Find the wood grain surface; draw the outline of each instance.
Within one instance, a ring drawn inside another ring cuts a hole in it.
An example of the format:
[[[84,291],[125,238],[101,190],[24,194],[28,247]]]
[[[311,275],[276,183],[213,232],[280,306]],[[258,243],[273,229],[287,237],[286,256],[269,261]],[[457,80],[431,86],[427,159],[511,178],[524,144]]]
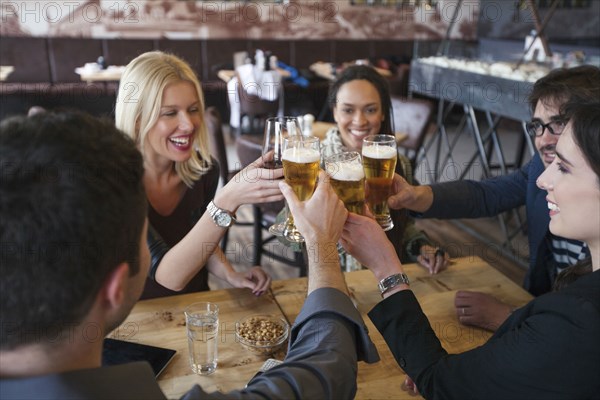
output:
[[[141,301],[135,306],[129,318],[110,336],[141,343],[170,348],[177,350],[175,358],[159,378],[159,384],[169,398],[178,398],[194,384],[198,384],[208,391],[218,390],[226,392],[243,387],[268,357],[256,355],[243,348],[234,338],[235,321],[250,314],[262,314],[283,315],[291,325],[297,316],[306,297],[307,282],[306,277],[286,280],[274,281],[270,293],[258,298],[252,295],[250,291],[241,289],[227,289]],[[478,257],[466,257],[453,260],[453,265],[442,273],[432,276],[423,268],[413,264],[405,265],[405,270],[411,281],[411,288],[417,297],[435,332],[448,352],[457,353],[472,349],[484,343],[491,335],[487,331],[462,325],[457,320],[454,308],[454,295],[458,289],[476,290],[492,294],[500,299],[516,306],[524,305],[532,296]],[[357,399],[415,399],[400,388],[406,376],[396,362],[384,341],[367,316],[368,311],[381,300],[376,281],[369,270],[345,273],[347,284],[354,302],[364,318],[371,337],[381,355],[381,361],[375,364],[359,363]],[[218,367],[214,375],[200,376],[192,373],[189,365],[185,323],[183,311],[186,306],[196,301],[210,301],[218,304],[220,322]],[[281,351],[273,356],[282,360],[286,351]]]
[[[431,276],[425,269],[415,264],[404,265],[405,271],[411,281],[411,288],[415,294],[444,348],[450,353],[460,353],[482,345],[491,336],[490,332],[477,328],[464,326],[458,322],[454,307],[454,297],[457,290],[464,289],[485,292],[516,306],[520,306],[532,299],[531,295],[478,257],[466,257],[453,260],[453,266],[439,274]],[[406,376],[394,359],[385,342],[366,314],[381,300],[376,280],[369,270],[345,273],[347,284],[352,297],[368,327],[370,335],[378,350],[382,360],[376,364],[359,363],[357,399],[415,399],[400,388]],[[282,281],[274,281],[272,291],[283,312],[291,323],[299,313],[306,291],[306,277]]]

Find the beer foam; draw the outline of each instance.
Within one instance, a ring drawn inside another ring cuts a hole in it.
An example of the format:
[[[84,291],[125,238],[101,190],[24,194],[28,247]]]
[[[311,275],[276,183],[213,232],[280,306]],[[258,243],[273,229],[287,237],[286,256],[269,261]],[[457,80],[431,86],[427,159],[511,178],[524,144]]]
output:
[[[357,163],[344,163],[336,162],[334,163],[327,164],[327,173],[334,179],[341,181],[358,181],[364,178],[364,171],[362,165]]]
[[[320,151],[310,148],[292,148],[294,147],[285,149],[282,155],[282,160],[298,163],[309,163],[316,162],[320,160]]]
[[[363,146],[362,153],[363,156],[375,159],[390,159],[396,157],[397,153],[395,148],[388,146]]]

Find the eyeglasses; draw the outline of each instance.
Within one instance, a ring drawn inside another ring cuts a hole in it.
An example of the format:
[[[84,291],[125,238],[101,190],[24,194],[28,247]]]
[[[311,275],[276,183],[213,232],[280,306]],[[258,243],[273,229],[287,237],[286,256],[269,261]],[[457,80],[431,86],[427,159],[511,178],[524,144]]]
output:
[[[544,124],[539,120],[534,120],[526,124],[526,128],[527,132],[531,137],[542,136],[546,128],[553,135],[560,135],[564,129],[568,121],[569,120],[563,119],[554,119],[547,123],[548,124]]]

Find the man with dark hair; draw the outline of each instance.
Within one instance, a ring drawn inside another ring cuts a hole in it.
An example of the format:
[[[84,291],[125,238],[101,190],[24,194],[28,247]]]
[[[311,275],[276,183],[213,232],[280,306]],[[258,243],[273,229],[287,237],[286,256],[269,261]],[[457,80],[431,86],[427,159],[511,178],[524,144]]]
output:
[[[3,355],[1,368],[9,367],[4,350],[11,351],[29,343],[35,335],[55,335],[54,349],[72,346],[67,340],[74,325],[97,311],[91,293],[98,292],[104,281],[114,274],[121,274],[126,285],[133,285],[140,269],[146,270],[147,253],[143,253],[140,260],[140,239],[145,218],[145,196],[141,180],[143,173],[140,154],[107,122],[99,122],[91,118],[66,114],[41,114],[35,117],[6,120],[1,126],[1,194],[0,198],[2,257],[2,278],[0,282],[1,314],[2,321],[1,340]],[[109,315],[102,327],[107,333],[121,322],[120,315]],[[32,373],[42,366],[42,357],[35,357],[23,368]],[[137,300],[137,291],[131,290],[127,301],[132,306]]]
[[[143,170],[142,158],[133,143],[111,124],[82,114],[71,113],[43,113],[29,118],[17,117],[0,123],[0,215],[1,219],[0,332],[0,398],[164,398],[148,363],[135,363],[101,368],[102,338],[125,319],[142,292],[150,261],[146,240],[146,198],[142,182]],[[294,359],[293,368],[287,363],[254,379],[244,391],[228,393],[227,398],[238,398],[260,393],[261,398],[315,397],[352,398],[356,392],[357,359],[376,361],[378,357],[361,318],[347,295],[336,252],[318,251],[310,261],[309,294],[292,330],[288,359]],[[296,222],[309,246],[335,246],[348,214],[330,186],[322,178],[311,202],[300,203],[287,185],[282,188],[295,212]],[[209,396],[196,384],[183,398],[224,397],[219,392]],[[323,203],[337,211],[331,215],[321,215]],[[335,254],[330,261],[325,254]],[[89,328],[95,332],[91,339]]]
[[[536,180],[556,156],[555,149],[559,136],[567,122],[561,115],[560,107],[570,99],[586,103],[597,101],[600,96],[600,68],[586,65],[569,69],[557,69],[537,81],[529,98],[533,119],[527,126],[528,133],[533,137],[538,151],[530,162],[514,173],[481,181],[466,180],[419,186],[412,186],[399,176],[395,177],[394,186],[395,194],[388,200],[391,208],[405,208],[420,213],[425,218],[476,218],[493,216],[521,206],[526,205],[529,248],[529,265],[524,284],[525,289],[537,296],[551,291],[553,282],[558,272],[590,254],[584,243],[557,237],[548,231],[549,219],[545,192],[536,186]],[[454,301],[458,318],[462,323],[495,331],[513,311],[513,307],[486,294],[477,292],[459,291]]]

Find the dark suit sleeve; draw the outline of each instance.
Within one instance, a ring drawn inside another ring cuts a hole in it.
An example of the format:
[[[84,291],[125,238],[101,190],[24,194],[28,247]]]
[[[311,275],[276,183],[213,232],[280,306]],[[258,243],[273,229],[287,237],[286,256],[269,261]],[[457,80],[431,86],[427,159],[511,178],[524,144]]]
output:
[[[521,310],[512,315],[506,323],[512,327],[495,336],[482,346],[461,354],[449,355],[441,347],[411,291],[403,291],[387,298],[374,308],[368,315],[382,334],[399,364],[416,383],[421,394],[427,399],[532,398],[556,399],[563,398],[591,398],[598,393],[599,368],[597,362],[600,358],[599,327],[600,315],[597,307],[582,298],[554,293],[540,297]]]
[[[530,162],[517,171],[510,174],[480,181],[465,180],[442,183],[431,185],[433,193],[433,203],[429,210],[421,215],[426,218],[438,218],[442,219],[459,218],[476,218],[493,216],[526,204],[527,185]]]

